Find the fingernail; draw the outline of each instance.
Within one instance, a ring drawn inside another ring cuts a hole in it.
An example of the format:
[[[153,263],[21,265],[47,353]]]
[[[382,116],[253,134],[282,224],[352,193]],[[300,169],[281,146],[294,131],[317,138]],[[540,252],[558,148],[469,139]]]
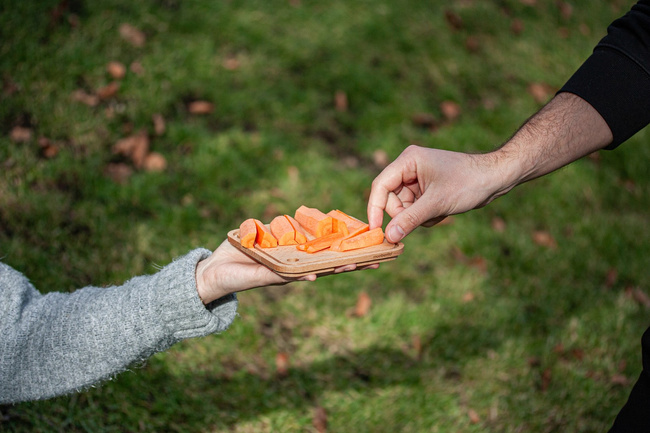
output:
[[[391,242],[395,243],[400,241],[405,235],[404,231],[402,229],[399,225],[394,225],[389,229],[388,233],[388,237]]]

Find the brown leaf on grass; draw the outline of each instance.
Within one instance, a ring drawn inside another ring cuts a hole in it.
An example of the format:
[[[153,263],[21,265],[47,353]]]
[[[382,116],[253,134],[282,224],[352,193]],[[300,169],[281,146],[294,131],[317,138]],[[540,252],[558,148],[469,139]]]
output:
[[[561,16],[564,20],[568,20],[572,17],[573,13],[573,6],[570,4],[564,1],[557,1],[556,4],[560,12]]]
[[[11,129],[10,134],[10,140],[15,143],[22,143],[30,141],[32,138],[33,132],[31,128],[24,127],[20,126],[16,126]]]
[[[140,61],[135,61],[131,63],[129,67],[130,71],[139,76],[140,76],[144,75],[145,71]]]
[[[552,249],[556,249],[558,245],[556,241],[552,235],[548,231],[538,230],[533,232],[532,237],[533,241],[538,245]]]
[[[640,305],[646,308],[650,308],[650,298],[644,291],[639,288],[635,287],[627,287],[625,290],[626,295]]]
[[[445,119],[449,122],[453,122],[459,117],[461,113],[461,109],[459,105],[455,102],[451,101],[443,101],[440,105],[440,109]]]
[[[76,89],[72,94],[72,99],[75,101],[91,107],[95,107],[100,103],[100,99],[97,95],[88,93],[81,89]]]
[[[138,133],[120,140],[113,146],[113,153],[128,157],[133,163],[136,168],[142,168],[146,157],[149,152],[149,139],[146,132],[142,131]]]
[[[231,71],[238,70],[241,65],[241,63],[237,57],[233,56],[228,56],[222,63],[224,68]]]
[[[480,417],[478,413],[474,410],[473,409],[469,409],[468,412],[468,417],[470,421],[471,424],[476,424],[480,422]]]
[[[457,31],[463,28],[463,21],[461,17],[455,12],[449,9],[448,9],[446,10],[445,11],[445,18],[447,22],[454,31]]]
[[[3,76],[2,90],[3,94],[7,96],[11,96],[19,91],[19,88],[15,81],[8,75]]]
[[[120,86],[120,82],[116,81],[113,81],[106,85],[100,88],[96,91],[96,95],[101,99],[99,100],[104,100],[109,99],[115,96],[119,90]]]
[[[198,100],[189,103],[187,108],[190,114],[198,115],[202,115],[212,113],[214,109],[214,104],[210,102],[202,100]]]
[[[550,386],[552,378],[552,374],[550,368],[547,368],[543,370],[541,375],[540,390],[543,392],[547,391]]]
[[[59,148],[57,144],[53,142],[49,139],[45,137],[39,137],[38,142],[40,149],[41,156],[47,159],[54,158],[59,153]]]
[[[161,172],[165,170],[167,166],[167,162],[164,156],[157,152],[151,152],[145,156],[142,166],[143,170],[150,172]]]
[[[382,169],[389,165],[390,161],[390,160],[386,151],[382,149],[378,149],[373,152],[373,161],[375,165],[377,168]]]
[[[157,113],[152,115],[152,120],[154,128],[154,133],[158,136],[163,136],[166,130],[166,125],[164,117],[161,114]]]
[[[531,95],[538,104],[542,104],[546,103],[555,92],[555,89],[551,86],[545,83],[539,83],[530,83],[527,88],[528,93]]]
[[[475,300],[475,296],[474,293],[471,292],[467,292],[463,295],[462,300],[465,303],[467,303],[471,302]]]
[[[506,229],[506,223],[504,219],[498,216],[493,218],[491,222],[491,226],[494,231],[498,233],[503,233]]]
[[[510,28],[511,32],[516,36],[519,36],[524,30],[524,25],[522,20],[517,18],[516,18],[512,20]]]
[[[423,128],[435,129],[437,126],[437,120],[434,115],[429,113],[422,112],[412,115],[412,122],[415,126]]]
[[[474,256],[476,257],[473,257],[469,260],[468,265],[478,271],[481,275],[486,275],[488,271],[488,264],[487,260],[483,257],[479,256]]]
[[[127,23],[125,23],[119,26],[119,32],[120,36],[132,45],[136,47],[143,47],[146,41],[146,36],[142,31],[135,27]]]
[[[289,356],[286,352],[279,352],[276,356],[275,362],[276,366],[276,372],[279,377],[287,377],[288,375],[290,365]]]
[[[630,380],[624,375],[620,374],[615,374],[611,376],[610,381],[611,384],[617,386],[622,386],[626,387],[630,384]]]
[[[612,288],[615,284],[618,278],[618,272],[616,268],[610,268],[607,272],[605,280],[605,287],[608,288]]]
[[[465,47],[469,53],[474,53],[478,52],[481,46],[479,39],[479,38],[473,35],[469,35],[465,40]]]
[[[312,421],[313,426],[318,433],[326,433],[328,424],[327,419],[327,413],[323,407],[317,406],[314,410]]]
[[[112,78],[116,80],[120,80],[124,78],[126,74],[126,69],[125,65],[120,62],[116,61],[112,61],[107,64],[106,68],[107,72]]]
[[[346,112],[348,109],[348,101],[347,94],[343,91],[340,90],[335,93],[335,109],[340,112]]]
[[[570,35],[570,31],[569,28],[565,27],[561,27],[557,29],[558,35],[559,37],[563,39],[567,39]]]
[[[417,360],[421,360],[423,351],[422,343],[420,335],[413,335],[412,340],[412,345],[413,351]]]
[[[126,183],[133,173],[133,169],[128,165],[124,163],[109,163],[104,170],[104,174],[112,180],[117,183],[122,184]]]
[[[368,314],[371,307],[372,301],[369,295],[365,292],[360,292],[358,296],[357,302],[354,311],[354,317],[363,317]]]

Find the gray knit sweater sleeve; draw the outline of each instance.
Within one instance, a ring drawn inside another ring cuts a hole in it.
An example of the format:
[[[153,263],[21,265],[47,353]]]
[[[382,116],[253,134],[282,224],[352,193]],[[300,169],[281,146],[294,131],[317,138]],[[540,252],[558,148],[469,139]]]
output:
[[[195,280],[195,269],[198,262],[209,256],[210,250],[196,249],[169,264],[153,275],[135,277],[122,285],[104,288],[88,287],[69,293],[40,294],[25,276],[5,264],[0,263],[0,403],[5,403],[48,398],[80,390],[112,377],[136,362],[144,360],[153,354],[167,349],[175,343],[187,338],[207,335],[227,329],[236,316],[237,300],[235,295],[229,295],[204,306],[198,297]]]

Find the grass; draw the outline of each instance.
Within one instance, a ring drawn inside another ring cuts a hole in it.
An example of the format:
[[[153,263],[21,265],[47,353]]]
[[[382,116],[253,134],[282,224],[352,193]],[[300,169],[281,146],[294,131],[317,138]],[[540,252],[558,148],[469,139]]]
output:
[[[572,1],[573,14],[563,14],[555,1],[443,2],[334,1],[326,3],[245,0],[216,2],[163,0],[139,2],[18,2],[0,7],[0,68],[3,84],[0,120],[0,258],[27,275],[40,291],[71,291],[82,286],[119,283],[136,274],[155,272],[155,267],[197,246],[213,248],[244,218],[289,213],[302,204],[364,216],[369,184],[382,168],[374,162],[378,149],[393,159],[410,143],[472,152],[489,150],[503,141],[541,105],[526,90],[535,81],[558,89],[591,51],[610,22],[628,9],[626,2]],[[606,431],[640,372],[640,336],[647,326],[647,309],[629,295],[631,289],[649,290],[646,256],[650,253],[647,215],[650,199],[648,132],[644,130],[614,152],[603,152],[517,189],[482,210],[455,217],[453,224],[418,230],[407,238],[404,255],[374,271],[352,273],[284,287],[266,288],[240,294],[240,317],[226,333],[181,343],[95,389],[55,399],[1,407],[0,432],[174,431],[213,432],[316,431],[312,423],[316,408],[325,408],[329,431],[415,432]],[[123,161],[110,151],[114,143],[140,129],[149,132],[152,150],[164,155],[169,166],[163,173],[137,171],[123,184],[105,175],[107,164]],[[91,108],[70,98],[75,89],[93,91],[111,82],[105,66],[113,60],[142,66],[142,74],[128,70],[116,95]],[[127,22],[145,32],[146,44],[137,48],[120,37],[118,28]],[[203,116],[188,114],[187,102],[198,99],[214,102],[214,112]],[[370,314],[356,319],[350,314],[361,291],[371,296]],[[459,119],[445,123],[439,104],[450,99],[462,108]],[[37,137],[52,139],[61,148],[54,159],[41,156]],[[416,113],[430,113],[439,126],[434,132],[411,122]],[[35,136],[21,144],[9,139],[14,126],[30,127]],[[288,353],[291,366],[285,378],[275,371],[277,353]],[[554,236],[556,249],[534,243],[532,233],[541,230]],[[167,123],[164,135],[153,134],[152,114],[161,113]],[[350,101],[346,111],[335,110],[334,94],[342,90]],[[462,18],[462,27],[455,31],[444,16],[447,10]],[[524,25],[518,37],[510,29],[515,17]],[[495,219],[505,222],[504,230],[493,229]],[[223,67],[235,58],[237,69]],[[479,43],[468,49],[468,37]]]

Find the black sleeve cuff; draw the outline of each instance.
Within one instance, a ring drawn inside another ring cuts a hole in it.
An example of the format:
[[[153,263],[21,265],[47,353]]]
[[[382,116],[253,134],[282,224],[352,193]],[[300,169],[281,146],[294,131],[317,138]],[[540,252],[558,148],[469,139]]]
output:
[[[631,137],[650,122],[650,75],[637,63],[619,51],[603,47],[597,47],[593,53],[560,90],[560,92],[567,92],[575,94],[585,100],[597,110],[607,123],[613,135],[613,142],[605,149],[613,149]]]

